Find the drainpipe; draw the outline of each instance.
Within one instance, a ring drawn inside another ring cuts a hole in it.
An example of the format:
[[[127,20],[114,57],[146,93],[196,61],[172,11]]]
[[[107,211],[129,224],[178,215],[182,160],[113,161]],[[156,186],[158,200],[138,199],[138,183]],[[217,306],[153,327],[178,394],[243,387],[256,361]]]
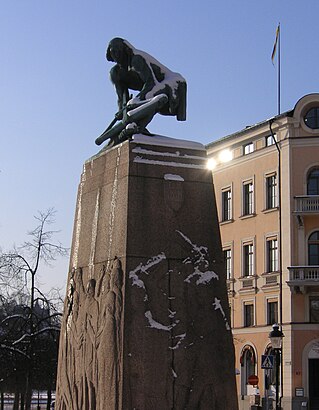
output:
[[[283,273],[282,250],[282,203],[281,196],[282,198],[281,187],[281,150],[273,132],[272,127],[275,120],[274,118],[269,120],[269,127],[271,135],[276,147],[278,154],[278,193],[279,221],[279,323],[280,329],[282,332],[283,314],[283,309],[282,305],[283,297],[282,291],[283,283]],[[280,407],[281,405],[281,401],[283,394],[283,347],[281,356],[280,354],[281,368],[281,388]]]

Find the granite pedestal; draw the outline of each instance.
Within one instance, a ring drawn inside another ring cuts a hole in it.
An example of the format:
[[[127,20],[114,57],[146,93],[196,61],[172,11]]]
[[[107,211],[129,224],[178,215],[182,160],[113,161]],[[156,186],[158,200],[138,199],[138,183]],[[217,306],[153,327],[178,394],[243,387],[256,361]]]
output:
[[[163,137],[146,137],[138,134],[134,139],[100,153],[85,163],[78,192],[67,293],[61,334],[56,409],[61,410],[123,410],[214,409],[237,410],[234,359],[225,274],[211,173],[206,168],[206,151],[201,144]]]

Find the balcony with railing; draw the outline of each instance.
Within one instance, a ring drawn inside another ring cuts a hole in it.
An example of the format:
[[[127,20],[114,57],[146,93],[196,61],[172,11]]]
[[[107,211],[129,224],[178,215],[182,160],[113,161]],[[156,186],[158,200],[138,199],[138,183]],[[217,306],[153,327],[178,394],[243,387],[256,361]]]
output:
[[[289,281],[286,283],[291,287],[296,288],[296,287],[303,291],[307,290],[308,287],[313,287],[315,286],[319,288],[319,266],[311,266],[296,266],[288,267],[289,273]]]
[[[295,201],[294,212],[300,215],[303,214],[318,214],[319,212],[319,195],[309,195],[305,196],[295,196],[294,199]]]

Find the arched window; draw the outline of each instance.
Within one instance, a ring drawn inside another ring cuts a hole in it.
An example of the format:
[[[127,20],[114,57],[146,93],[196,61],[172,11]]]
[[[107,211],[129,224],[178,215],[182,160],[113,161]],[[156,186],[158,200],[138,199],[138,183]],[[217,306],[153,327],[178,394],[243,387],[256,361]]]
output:
[[[314,265],[319,265],[319,231],[315,231],[309,236],[308,243],[308,264],[313,266]]]
[[[241,366],[241,395],[247,395],[247,390],[248,380],[249,376],[250,376],[255,374],[256,360],[255,352],[251,346],[247,345],[247,347],[246,345],[242,351],[242,352],[240,360]]]
[[[319,168],[313,168],[308,175],[307,180],[307,195],[319,195]]]

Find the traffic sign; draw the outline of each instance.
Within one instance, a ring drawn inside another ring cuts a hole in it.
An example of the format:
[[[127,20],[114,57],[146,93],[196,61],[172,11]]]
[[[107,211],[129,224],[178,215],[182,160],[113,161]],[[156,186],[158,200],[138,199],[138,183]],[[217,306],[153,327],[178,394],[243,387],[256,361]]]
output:
[[[259,379],[257,375],[250,375],[248,378],[248,383],[251,385],[258,385]]]
[[[274,356],[272,355],[262,355],[261,366],[262,369],[273,369],[274,365]]]

